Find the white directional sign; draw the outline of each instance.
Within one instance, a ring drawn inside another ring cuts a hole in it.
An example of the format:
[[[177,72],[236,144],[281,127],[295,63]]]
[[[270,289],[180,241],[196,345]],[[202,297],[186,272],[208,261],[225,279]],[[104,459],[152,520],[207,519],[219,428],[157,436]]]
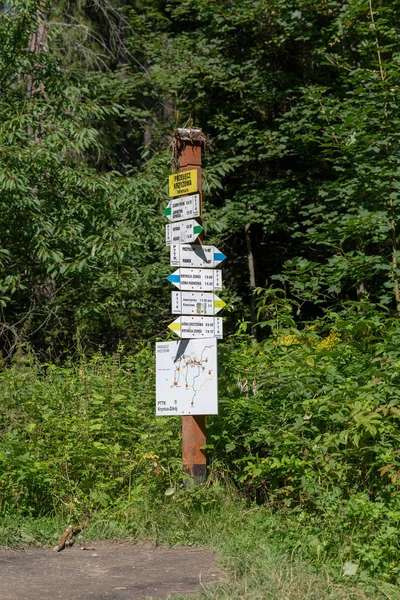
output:
[[[178,244],[172,243],[170,247],[170,266],[197,267],[214,268],[222,262],[227,257],[222,253],[214,246],[209,246],[197,244]]]
[[[164,211],[164,215],[172,222],[193,218],[200,217],[201,212],[200,209],[200,194],[194,194],[183,197],[181,197],[171,200]]]
[[[217,342],[215,338],[205,338],[200,340],[190,340],[170,342],[160,342],[156,344],[156,412],[157,416],[218,414],[217,352]]]
[[[203,291],[207,291],[222,290],[222,276],[220,270],[182,268],[177,270],[166,279],[172,283],[179,289],[183,291],[190,291],[194,290]]]
[[[180,316],[168,326],[175,333],[182,338],[202,338],[211,336],[221,340],[223,336],[223,326],[221,317],[193,316]]]
[[[191,243],[195,241],[203,230],[202,226],[194,219],[190,219],[176,223],[166,225],[166,245],[169,245],[173,243]]]
[[[212,293],[200,292],[179,292],[173,291],[171,304],[172,308],[172,314],[197,315],[215,315],[225,306],[225,302]]]

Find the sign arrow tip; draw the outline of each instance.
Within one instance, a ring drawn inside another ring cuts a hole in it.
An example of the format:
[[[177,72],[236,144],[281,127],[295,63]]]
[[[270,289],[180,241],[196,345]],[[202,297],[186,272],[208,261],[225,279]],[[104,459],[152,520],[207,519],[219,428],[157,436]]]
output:
[[[180,275],[172,274],[167,277],[167,280],[172,283],[179,283],[180,279]]]
[[[218,298],[218,299],[214,301],[214,307],[220,309],[224,308],[225,305],[226,307],[226,303],[222,300]]]
[[[177,332],[181,330],[181,326],[180,322],[177,322],[175,321],[168,325],[168,326],[171,330]]]

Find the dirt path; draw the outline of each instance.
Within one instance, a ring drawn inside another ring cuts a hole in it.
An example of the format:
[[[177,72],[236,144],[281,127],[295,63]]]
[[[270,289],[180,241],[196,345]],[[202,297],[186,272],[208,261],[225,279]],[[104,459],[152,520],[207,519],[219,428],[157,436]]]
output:
[[[48,549],[21,551],[12,551],[0,550],[0,600],[55,600],[61,598],[68,600],[140,600],[148,597],[165,598],[170,594],[190,595],[200,590],[200,585],[217,581],[220,575],[216,565],[216,557],[214,553],[187,547],[171,548],[154,547],[144,544],[90,542],[95,551],[83,551],[78,547],[70,548],[58,553]]]

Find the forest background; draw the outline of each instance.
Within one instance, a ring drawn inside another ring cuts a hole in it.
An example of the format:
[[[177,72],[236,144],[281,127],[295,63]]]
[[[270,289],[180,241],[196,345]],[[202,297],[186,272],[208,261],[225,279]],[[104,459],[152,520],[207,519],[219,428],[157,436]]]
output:
[[[246,517],[257,532],[268,522],[268,537],[316,565],[330,560],[338,573],[364,581],[399,582],[400,382],[398,233],[400,181],[399,41],[400,3],[377,0],[213,0],[150,0],[14,1],[0,4],[0,304],[1,308],[0,487],[2,516],[12,520],[57,515],[61,518],[109,511],[118,520],[143,513],[143,490],[151,505],[208,512],[221,510],[227,486],[243,505],[257,508]],[[208,419],[209,482],[200,492],[184,490],[180,468],[180,419],[154,417],[154,341],[167,338],[167,326],[171,320],[168,253],[165,247],[163,209],[168,199],[166,181],[171,169],[169,135],[187,122],[209,134],[213,146],[203,155],[205,239],[229,256],[224,265],[225,338],[220,347],[220,416]]]

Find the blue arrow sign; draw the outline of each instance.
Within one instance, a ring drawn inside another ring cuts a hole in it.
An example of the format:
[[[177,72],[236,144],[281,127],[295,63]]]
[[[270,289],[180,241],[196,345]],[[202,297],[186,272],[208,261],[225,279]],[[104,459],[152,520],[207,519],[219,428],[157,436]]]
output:
[[[167,280],[172,283],[179,283],[180,281],[180,275],[172,274],[167,277]]]
[[[222,290],[222,275],[221,270],[213,269],[180,268],[172,274],[167,277],[167,280],[174,284],[179,289],[183,291],[207,291]]]

